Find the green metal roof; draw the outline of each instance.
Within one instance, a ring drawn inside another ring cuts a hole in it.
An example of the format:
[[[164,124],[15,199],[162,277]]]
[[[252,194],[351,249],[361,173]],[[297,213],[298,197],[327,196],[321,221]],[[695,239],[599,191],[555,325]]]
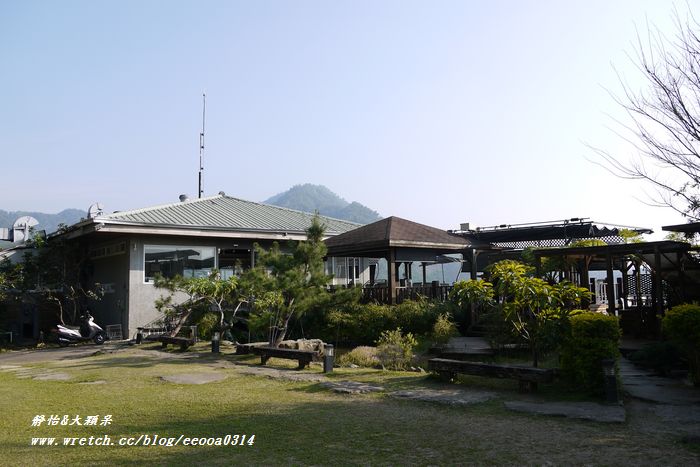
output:
[[[170,204],[97,216],[94,222],[155,226],[204,228],[211,229],[304,232],[310,225],[314,214],[244,200],[223,195],[209,197]],[[334,235],[355,229],[361,225],[355,223],[323,216],[319,216],[327,234]]]

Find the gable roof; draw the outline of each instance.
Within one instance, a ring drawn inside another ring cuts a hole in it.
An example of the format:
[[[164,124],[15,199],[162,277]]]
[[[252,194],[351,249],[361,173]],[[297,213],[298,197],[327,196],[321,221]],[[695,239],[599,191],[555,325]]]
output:
[[[330,238],[325,241],[330,256],[363,252],[386,250],[393,247],[416,248],[429,248],[443,250],[462,250],[470,246],[470,241],[461,236],[452,234],[447,231],[397,217],[392,216]]]
[[[101,214],[93,218],[82,221],[69,228],[70,236],[81,235],[96,231],[111,232],[136,232],[168,234],[200,235],[204,236],[218,234],[227,236],[234,232],[249,233],[254,236],[267,235],[282,235],[305,236],[305,232],[311,224],[314,214],[240,199],[220,194],[215,196],[109,214]],[[332,236],[357,228],[360,224],[319,215],[321,223],[325,226],[325,235]]]
[[[244,200],[224,195],[217,195],[204,198],[98,216],[95,221],[110,223],[128,223],[150,225],[186,226],[212,228],[304,232],[310,225],[314,214]],[[336,234],[357,228],[359,224],[323,216],[319,216],[328,233]]]

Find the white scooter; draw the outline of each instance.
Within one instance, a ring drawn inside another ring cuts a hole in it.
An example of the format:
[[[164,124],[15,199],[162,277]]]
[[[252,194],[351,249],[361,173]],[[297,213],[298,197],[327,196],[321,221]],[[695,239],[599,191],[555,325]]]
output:
[[[103,344],[107,338],[106,332],[98,325],[94,321],[93,317],[87,312],[81,316],[82,322],[79,327],[71,326],[58,325],[54,331],[60,346],[65,346],[69,344],[92,340],[98,345]]]

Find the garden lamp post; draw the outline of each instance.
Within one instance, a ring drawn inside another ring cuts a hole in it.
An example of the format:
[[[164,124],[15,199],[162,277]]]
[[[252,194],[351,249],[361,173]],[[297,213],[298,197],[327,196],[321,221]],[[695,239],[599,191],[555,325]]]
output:
[[[604,380],[606,399],[607,403],[619,403],[618,394],[617,379],[615,369],[615,359],[604,359],[601,361]]]
[[[211,349],[212,353],[219,353],[220,349],[220,333],[218,332],[214,332],[212,336],[211,345]]]
[[[333,371],[334,359],[334,346],[331,344],[324,344],[324,358],[323,373],[329,373]]]

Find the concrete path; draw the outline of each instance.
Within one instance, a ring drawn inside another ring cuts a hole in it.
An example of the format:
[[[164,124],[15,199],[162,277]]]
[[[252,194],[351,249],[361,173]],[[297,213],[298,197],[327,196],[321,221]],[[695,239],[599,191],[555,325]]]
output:
[[[0,353],[0,364],[16,364],[35,363],[68,359],[76,359],[90,356],[100,351],[105,352],[112,352],[124,347],[128,346],[128,343],[120,342],[107,342],[102,345],[89,344],[73,345],[62,348],[52,348],[10,351]]]
[[[620,358],[619,362],[620,378],[625,392],[632,397],[650,402],[659,404],[689,406],[700,404],[700,388],[685,385],[681,380],[657,376],[648,370],[637,368],[627,358]]]

